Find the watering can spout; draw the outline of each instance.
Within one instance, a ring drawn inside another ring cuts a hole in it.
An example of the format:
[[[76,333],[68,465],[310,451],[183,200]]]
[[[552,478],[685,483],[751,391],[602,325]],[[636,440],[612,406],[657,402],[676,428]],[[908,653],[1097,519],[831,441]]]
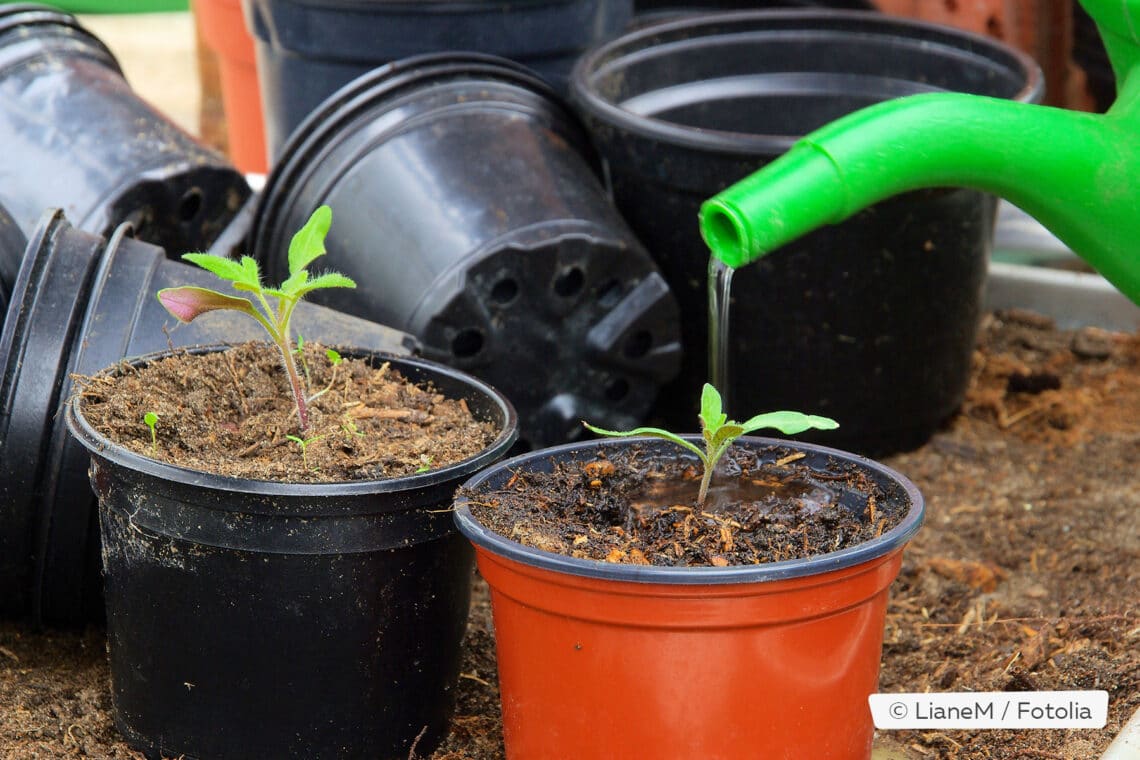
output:
[[[731,266],[742,266],[820,226],[841,222],[861,209],[898,193],[929,187],[969,187],[1002,196],[1033,216],[1136,303],[1140,303],[1140,188],[1134,179],[1140,172],[1140,43],[1130,29],[1140,29],[1140,0],[1082,0],[1099,27],[1119,82],[1119,97],[1107,113],[1099,115],[966,94],[932,93],[891,100],[857,111],[806,136],[780,158],[704,203],[700,215],[701,231],[714,256]]]

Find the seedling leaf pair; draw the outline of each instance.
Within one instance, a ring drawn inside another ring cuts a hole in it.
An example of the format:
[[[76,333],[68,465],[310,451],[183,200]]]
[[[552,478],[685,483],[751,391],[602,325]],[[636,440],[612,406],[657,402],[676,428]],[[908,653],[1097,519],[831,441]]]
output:
[[[308,410],[303,388],[293,357],[290,334],[290,321],[295,307],[306,294],[318,289],[338,287],[355,288],[355,282],[343,274],[332,272],[311,276],[306,267],[326,252],[324,241],[331,226],[332,212],[328,206],[321,206],[313,212],[308,221],[292,238],[288,251],[289,276],[278,287],[267,287],[262,284],[260,268],[255,259],[245,256],[236,261],[224,257],[201,253],[185,253],[182,258],[229,282],[235,291],[251,293],[251,297],[233,296],[203,287],[185,286],[160,290],[157,295],[164,307],[179,321],[188,323],[205,313],[218,310],[229,310],[244,313],[259,322],[279,349],[294,398],[301,432],[308,431]],[[269,299],[277,300],[274,306]]]
[[[614,431],[602,429],[584,422],[585,427],[597,434],[612,437],[650,436],[670,441],[694,453],[702,463],[703,471],[697,503],[704,506],[715,465],[736,439],[743,435],[765,428],[776,429],[786,435],[792,435],[810,429],[828,430],[838,428],[838,423],[830,418],[791,411],[778,411],[757,415],[742,423],[728,419],[722,408],[722,397],[710,383],[703,385],[699,416],[705,446],[703,450],[692,442],[672,432],[652,427],[641,427],[627,431]]]

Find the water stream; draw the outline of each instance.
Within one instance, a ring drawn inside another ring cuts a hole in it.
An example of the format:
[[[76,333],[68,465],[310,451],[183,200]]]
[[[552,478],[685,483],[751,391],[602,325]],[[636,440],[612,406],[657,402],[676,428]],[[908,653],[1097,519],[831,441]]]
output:
[[[720,392],[724,411],[729,409],[730,367],[730,340],[729,318],[732,276],[735,270],[715,257],[710,256],[708,271],[708,298],[709,308],[708,318],[709,382]]]

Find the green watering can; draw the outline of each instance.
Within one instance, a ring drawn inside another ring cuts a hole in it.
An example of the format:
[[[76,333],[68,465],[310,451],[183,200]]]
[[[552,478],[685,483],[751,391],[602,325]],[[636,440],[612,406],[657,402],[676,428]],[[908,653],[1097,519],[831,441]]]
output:
[[[837,224],[865,207],[905,191],[931,187],[969,187],[1002,196],[1032,215],[1136,304],[1140,304],[1140,38],[1140,0],[1080,0],[1098,26],[1118,82],[1118,97],[1106,114],[1097,115],[966,94],[948,93],[923,94],[887,101],[850,114],[800,139],[785,155],[705,202],[700,211],[701,232],[713,255],[731,267],[740,267],[824,224]]]

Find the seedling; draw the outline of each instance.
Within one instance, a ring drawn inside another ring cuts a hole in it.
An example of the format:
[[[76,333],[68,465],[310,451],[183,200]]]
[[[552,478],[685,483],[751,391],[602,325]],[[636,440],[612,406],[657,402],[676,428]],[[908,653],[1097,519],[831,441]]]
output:
[[[792,435],[810,429],[828,430],[838,428],[838,423],[830,418],[791,411],[779,411],[757,415],[742,423],[727,419],[727,415],[723,412],[721,396],[711,384],[706,383],[702,390],[700,415],[701,430],[705,445],[704,450],[678,435],[660,428],[642,427],[627,431],[613,431],[601,429],[584,422],[585,427],[598,434],[613,437],[648,436],[662,438],[692,451],[699,459],[704,467],[697,500],[698,506],[704,506],[715,465],[736,439],[745,434],[764,428],[776,429],[786,435]]]
[[[258,263],[252,258],[244,255],[238,262],[221,256],[199,253],[184,254],[182,258],[201,267],[230,283],[235,290],[252,293],[254,298],[230,296],[211,289],[189,286],[162,289],[157,294],[161,303],[179,321],[189,323],[202,314],[213,310],[233,310],[247,314],[263,326],[279,350],[294,398],[301,434],[308,432],[308,409],[301,380],[298,374],[290,339],[290,321],[296,306],[305,295],[316,289],[339,287],[354,288],[355,282],[343,274],[330,272],[311,277],[306,267],[326,252],[324,241],[331,225],[332,213],[328,206],[320,206],[311,216],[308,221],[292,238],[288,251],[289,277],[276,288],[262,286]],[[271,305],[270,299],[276,299],[276,306]]]
[[[421,455],[421,465],[415,470],[415,474],[419,474],[430,471],[433,456],[429,455]]]
[[[157,440],[156,427],[159,417],[154,411],[148,411],[144,416],[144,422],[150,430],[152,442],[151,451],[153,453],[157,451]]]
[[[323,438],[325,436],[315,436],[307,438],[303,438],[292,435],[285,435],[286,439],[295,442],[299,447],[301,451],[303,462],[307,465],[307,449],[309,445]]]

